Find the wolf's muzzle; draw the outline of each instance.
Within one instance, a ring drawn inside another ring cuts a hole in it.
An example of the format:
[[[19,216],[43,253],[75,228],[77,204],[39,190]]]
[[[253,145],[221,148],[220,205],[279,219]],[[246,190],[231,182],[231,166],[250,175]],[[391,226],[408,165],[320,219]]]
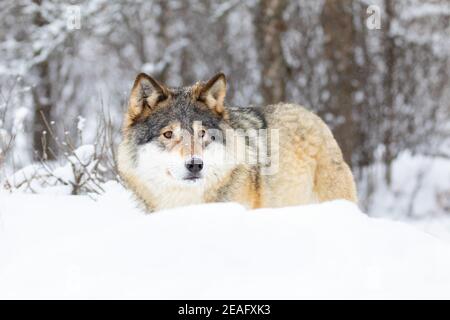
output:
[[[202,159],[194,157],[185,162],[185,166],[187,170],[193,174],[196,174],[200,172],[203,168],[203,163]]]

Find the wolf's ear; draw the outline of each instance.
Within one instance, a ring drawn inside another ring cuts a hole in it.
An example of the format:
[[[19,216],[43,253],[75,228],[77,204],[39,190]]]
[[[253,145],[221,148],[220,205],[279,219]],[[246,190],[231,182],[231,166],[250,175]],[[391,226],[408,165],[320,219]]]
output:
[[[198,99],[206,104],[210,108],[219,114],[222,114],[224,111],[224,101],[226,93],[226,78],[223,73],[219,73],[212,78],[205,84],[200,86],[198,95]]]
[[[134,118],[138,116],[143,112],[147,110],[150,111],[154,109],[157,105],[159,103],[167,99],[169,95],[169,90],[163,85],[148,75],[144,73],[140,73],[136,78],[131,92],[129,103],[129,112],[131,117]]]

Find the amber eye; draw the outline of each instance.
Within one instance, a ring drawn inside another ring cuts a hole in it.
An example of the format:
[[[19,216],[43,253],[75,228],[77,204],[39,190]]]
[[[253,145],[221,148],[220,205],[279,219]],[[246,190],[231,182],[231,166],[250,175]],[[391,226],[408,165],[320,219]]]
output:
[[[205,136],[206,132],[205,130],[201,130],[200,133],[200,137],[203,138]]]
[[[173,133],[172,131],[167,131],[163,133],[163,136],[168,139],[170,139],[172,137]]]

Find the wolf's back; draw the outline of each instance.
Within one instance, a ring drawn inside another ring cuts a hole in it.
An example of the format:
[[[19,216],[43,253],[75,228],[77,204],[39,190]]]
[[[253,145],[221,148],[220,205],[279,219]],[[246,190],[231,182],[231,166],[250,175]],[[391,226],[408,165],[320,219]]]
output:
[[[350,201],[357,202],[356,189],[352,173],[343,158],[342,152],[328,127],[317,115],[298,105],[281,103],[260,108],[268,130],[279,130],[279,169],[274,175],[262,175],[262,206],[279,206],[303,204],[338,199],[345,199]]]

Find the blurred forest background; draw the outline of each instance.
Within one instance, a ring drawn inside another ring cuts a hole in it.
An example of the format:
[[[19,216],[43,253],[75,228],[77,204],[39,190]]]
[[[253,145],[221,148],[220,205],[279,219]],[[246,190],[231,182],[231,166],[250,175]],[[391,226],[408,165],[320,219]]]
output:
[[[170,85],[185,85],[210,78],[216,71],[225,71],[229,84],[227,100],[230,105],[259,105],[285,101],[302,104],[319,114],[331,128],[357,178],[361,206],[371,214],[388,214],[394,217],[415,217],[450,214],[450,0],[227,0],[64,1],[48,0],[1,0],[0,6],[0,173],[3,188],[40,192],[38,186],[66,185],[73,194],[101,189],[101,183],[114,177],[114,151],[110,148],[119,140],[122,115],[131,85],[137,73],[143,71]],[[70,177],[60,172],[67,164],[73,173]],[[88,179],[94,181],[94,187],[86,188]],[[20,168],[23,176],[16,176]]]

